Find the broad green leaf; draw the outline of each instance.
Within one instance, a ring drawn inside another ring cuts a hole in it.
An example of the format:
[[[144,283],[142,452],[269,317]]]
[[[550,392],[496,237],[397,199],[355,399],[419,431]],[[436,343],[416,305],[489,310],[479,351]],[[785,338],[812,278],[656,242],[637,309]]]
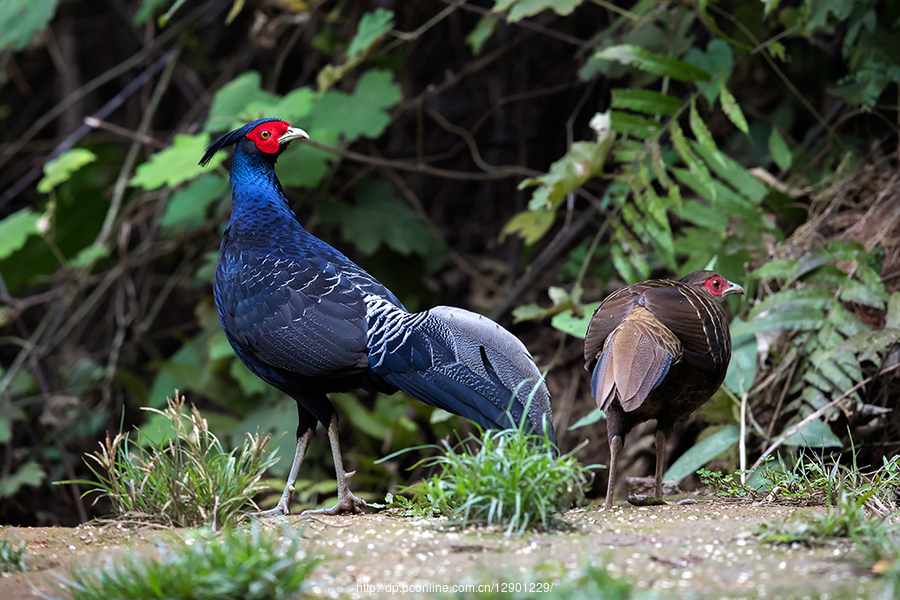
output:
[[[780,311],[788,309],[814,309],[823,310],[834,304],[834,291],[820,287],[807,287],[796,289],[792,288],[784,289],[765,298],[752,308],[749,316],[753,318],[767,311]]]
[[[244,112],[249,105],[254,104],[258,107],[276,105],[279,100],[277,96],[265,91],[260,88],[261,79],[259,73],[254,71],[248,71],[225,85],[216,94],[204,130],[208,132],[215,131],[230,130],[242,126],[248,121]]]
[[[37,226],[39,215],[30,209],[25,208],[3,219],[0,223],[0,259],[4,259],[23,247],[29,236],[38,233]]]
[[[268,385],[261,379],[247,368],[241,360],[232,360],[228,370],[229,374],[238,384],[242,393],[248,396],[264,393],[267,389]]]
[[[180,134],[175,136],[174,142],[172,146],[153,155],[148,162],[142,164],[137,167],[135,175],[129,185],[142,187],[147,190],[154,190],[166,185],[173,187],[190,180],[216,166],[225,159],[225,152],[218,152],[207,167],[201,166],[197,162],[203,157],[210,138],[207,134],[190,135]]]
[[[735,395],[740,396],[750,390],[754,382],[757,365],[757,342],[754,334],[746,334],[739,337],[732,335],[732,357],[729,365],[724,383]],[[732,326],[743,322],[739,319],[735,319]]]
[[[276,476],[285,477],[290,469],[296,445],[296,439],[292,432],[285,434],[288,423],[296,423],[297,415],[297,407],[295,401],[285,396],[281,395],[276,403],[261,404],[232,429],[231,439],[233,445],[239,444],[241,439],[245,439],[247,433],[270,433],[277,436],[270,448],[277,448],[278,462],[268,471]]]
[[[91,265],[97,260],[107,257],[109,254],[109,249],[103,244],[97,245],[93,244],[84,248],[73,258],[69,262],[70,266],[78,268],[87,267]]]
[[[704,82],[709,81],[708,85],[698,85],[710,108],[727,84],[729,79],[734,60],[732,47],[721,39],[714,39],[709,42],[705,51],[697,47],[692,48],[684,57],[684,61],[708,73],[709,77]]]
[[[568,428],[569,431],[591,425],[606,418],[605,413],[599,407],[595,407],[586,415],[578,420]]]
[[[582,306],[583,314],[580,318],[571,310],[565,311],[554,316],[551,321],[551,325],[558,330],[578,338],[584,339],[589,324],[594,311],[600,306],[600,301]]]
[[[0,0],[0,52],[10,47],[14,50],[20,50],[24,48],[30,43],[35,32],[44,29],[55,15],[58,0]]]
[[[163,229],[178,227],[190,230],[198,228],[205,222],[207,208],[212,202],[225,194],[228,188],[228,183],[223,177],[216,173],[211,173],[200,177],[183,189],[178,191],[169,198],[160,224]]]
[[[779,132],[777,128],[773,127],[768,140],[768,145],[770,154],[775,163],[783,172],[790,168],[792,161],[792,154],[786,142]]]
[[[512,217],[504,226],[500,234],[499,240],[502,244],[508,234],[517,234],[522,237],[526,245],[530,245],[540,240],[552,226],[555,219],[555,211],[542,209],[524,211]]]
[[[647,72],[684,81],[694,82],[698,81],[705,82],[710,80],[710,73],[705,70],[687,62],[668,56],[651,52],[643,48],[628,44],[624,44],[606,48],[596,53],[593,58],[612,61],[631,66]]]
[[[328,171],[329,164],[339,160],[338,156],[325,150],[319,149],[303,143],[294,143],[283,153],[279,159],[277,170],[280,181],[286,187],[297,187],[316,188]],[[330,146],[337,146],[339,142],[337,133],[327,129],[316,129],[309,132],[311,139]]]
[[[28,461],[20,466],[17,470],[7,477],[0,478],[0,498],[6,498],[14,496],[22,486],[36,487],[43,484],[46,474],[40,465],[34,461]]]
[[[663,115],[670,116],[676,114],[681,107],[681,101],[675,97],[644,89],[625,89],[617,88],[612,90],[611,108],[627,109],[654,115]]]
[[[94,153],[88,150],[80,148],[73,148],[51,161],[45,164],[43,169],[45,175],[38,184],[37,190],[42,193],[49,193],[53,188],[69,179],[73,173],[85,165],[95,161],[97,157]]]
[[[840,439],[835,436],[828,424],[818,419],[811,422],[802,429],[789,437],[782,444],[786,446],[803,446],[812,448],[833,447],[843,447]]]
[[[390,117],[386,111],[402,99],[402,93],[399,86],[394,82],[391,71],[373,69],[368,71],[361,76],[352,95],[335,90],[329,90],[315,101],[310,117],[313,129],[328,129],[340,135],[347,141],[353,141],[361,137],[378,138],[390,122]]]
[[[356,60],[365,52],[366,52],[382,37],[394,27],[394,15],[393,11],[378,7],[375,11],[364,14],[360,21],[356,35],[351,41],[347,51],[348,60]]]
[[[141,25],[151,18],[158,8],[165,5],[172,0],[143,0],[140,7],[136,12],[133,19],[133,23],[136,25]]]
[[[740,428],[736,426],[728,426],[707,437],[692,447],[672,464],[663,476],[663,481],[680,481],[692,475],[710,461],[738,443],[740,439]]]
[[[768,262],[750,273],[750,277],[755,279],[770,278],[786,278],[791,276],[796,269],[797,261],[793,259],[777,259]]]
[[[554,208],[572,191],[589,179],[602,171],[613,137],[610,136],[598,142],[575,142],[568,153],[552,165],[549,172],[541,177],[524,180],[519,185],[519,189],[535,185],[541,186],[534,192],[528,208],[533,210]]]
[[[650,164],[652,172],[656,175],[657,179],[664,188],[671,189],[674,183],[667,173],[665,162],[662,157],[659,140],[654,140],[651,149],[651,160]],[[679,201],[679,212],[680,210],[680,203]]]
[[[720,91],[719,96],[720,103],[723,111],[726,115],[739,130],[745,134],[749,134],[749,126],[743,113],[736,99],[727,88],[723,86]]]
[[[610,111],[610,117],[612,130],[621,133],[644,139],[654,138],[659,135],[662,129],[661,123],[656,118],[649,118],[634,114],[617,111]]]
[[[432,266],[438,265],[445,259],[446,251],[442,241],[435,239],[426,226],[407,204],[397,198],[390,184],[370,179],[363,179],[355,188],[356,205],[352,207],[342,203],[334,203],[321,215],[324,220],[340,223],[343,238],[354,245],[366,254],[372,254],[383,245],[405,256],[416,254],[425,257]]]
[[[500,21],[497,19],[484,16],[480,18],[475,27],[467,36],[466,40],[472,49],[473,54],[477,56],[481,53],[483,46],[493,33]]]
[[[547,9],[551,9],[558,14],[564,16],[570,14],[584,0],[496,0],[494,7],[492,8],[493,12],[503,12],[509,10],[507,17],[508,22],[516,22],[523,18],[537,14]]]

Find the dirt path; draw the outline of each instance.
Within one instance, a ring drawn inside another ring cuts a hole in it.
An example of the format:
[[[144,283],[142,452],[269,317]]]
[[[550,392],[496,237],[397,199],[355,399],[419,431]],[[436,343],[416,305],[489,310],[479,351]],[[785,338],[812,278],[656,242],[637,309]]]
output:
[[[536,534],[510,540],[495,532],[477,529],[456,531],[437,522],[378,515],[304,518],[291,516],[285,520],[309,540],[311,553],[328,557],[309,580],[315,596],[369,599],[434,596],[441,586],[464,584],[526,584],[534,582],[557,584],[568,573],[578,573],[587,564],[606,566],[612,575],[628,577],[665,598],[867,599],[880,597],[884,584],[865,569],[853,544],[838,544],[822,548],[761,546],[749,531],[753,525],[786,517],[796,509],[780,507],[748,507],[701,499],[697,505],[636,508],[624,505],[609,511],[574,511],[568,516],[577,522],[571,531]],[[152,529],[133,532],[112,526],[104,528],[84,527],[73,529],[51,528],[5,530],[29,541],[29,551],[45,555],[42,559],[31,559],[31,572],[0,579],[0,598],[34,597],[27,578],[48,595],[60,595],[59,582],[46,571],[49,567],[63,574],[74,561],[95,560],[124,547],[155,551],[151,543],[161,535]]]

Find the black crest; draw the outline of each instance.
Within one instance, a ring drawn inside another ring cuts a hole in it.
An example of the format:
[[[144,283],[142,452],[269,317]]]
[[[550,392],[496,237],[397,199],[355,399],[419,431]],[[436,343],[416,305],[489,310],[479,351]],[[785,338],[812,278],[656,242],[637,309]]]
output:
[[[259,125],[263,123],[284,120],[277,118],[264,118],[249,123],[222,136],[209,145],[202,159],[200,160],[199,165],[206,166],[218,151],[228,146],[235,144],[243,138]]]

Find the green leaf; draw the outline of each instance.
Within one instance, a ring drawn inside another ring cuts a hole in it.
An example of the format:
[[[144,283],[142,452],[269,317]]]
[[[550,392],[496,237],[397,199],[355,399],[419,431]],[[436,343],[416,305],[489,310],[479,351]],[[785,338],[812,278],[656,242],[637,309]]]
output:
[[[8,418],[4,416],[0,416],[0,444],[7,444],[10,442],[12,433],[12,421]]]
[[[416,254],[435,261],[444,261],[446,250],[442,241],[435,239],[425,225],[409,206],[397,197],[389,184],[371,179],[363,179],[355,188],[356,205],[352,207],[342,203],[334,203],[321,213],[323,220],[340,223],[343,238],[368,255],[385,246],[405,256]]]
[[[745,323],[739,323],[732,328],[732,336],[736,336],[751,333],[781,330],[815,330],[822,327],[824,319],[823,311],[813,308],[781,310],[782,309],[764,314]]]
[[[73,148],[51,161],[45,164],[43,169],[45,175],[38,184],[37,189],[40,193],[49,193],[53,188],[69,179],[73,173],[85,165],[95,161],[97,157],[94,153],[88,150],[80,148]]]
[[[134,16],[133,21],[134,25],[140,25],[144,23],[153,16],[154,12],[161,6],[166,4],[171,0],[143,0],[140,7]]]
[[[329,90],[315,101],[310,117],[312,122],[311,128],[330,130],[342,136],[348,141],[353,141],[361,137],[378,138],[391,120],[386,110],[398,103],[402,98],[400,87],[394,82],[391,71],[373,69],[368,71],[361,76],[352,95],[335,90]]]
[[[718,149],[707,126],[699,114],[696,107],[696,102],[692,99],[690,106],[689,122],[691,129],[700,145],[702,146],[715,158],[717,154],[721,154]]]
[[[23,247],[29,236],[38,233],[37,228],[37,223],[39,216],[29,208],[25,208],[3,219],[0,223],[0,259],[4,259]]]
[[[754,382],[757,365],[757,343],[755,334],[748,333],[740,336],[732,336],[732,356],[724,382],[727,387],[738,396],[749,392]],[[732,325],[736,325],[744,322],[739,319],[735,319]]]
[[[30,43],[35,32],[44,29],[52,19],[56,11],[58,0],[1,0],[0,5],[0,52],[10,46],[13,50],[20,50],[24,48]]]
[[[501,232],[498,240],[503,243],[507,235],[514,234],[520,235],[523,239],[526,245],[531,245],[540,240],[547,232],[553,224],[555,217],[555,211],[542,209],[524,211],[514,216],[506,223]]]
[[[840,439],[835,436],[828,424],[818,419],[811,422],[799,431],[788,437],[782,444],[786,446],[801,446],[813,448],[832,447],[843,447]]]
[[[583,315],[579,317],[571,310],[565,311],[554,316],[551,321],[551,325],[558,330],[578,338],[584,339],[589,324],[594,311],[598,308],[601,303],[597,302],[582,307]]]
[[[297,187],[316,188],[329,170],[329,164],[339,160],[338,156],[330,152],[302,143],[294,143],[280,156],[277,170],[280,181],[286,187]],[[339,142],[337,133],[327,129],[316,129],[309,132],[311,139],[330,146],[337,146]]]
[[[254,71],[248,71],[225,85],[216,94],[204,130],[208,132],[234,129],[243,125],[249,120],[244,112],[248,106],[254,103],[258,106],[274,106],[279,101],[278,97],[260,88],[261,78],[259,73]]]
[[[690,186],[692,182],[699,187],[693,188],[703,197],[710,200],[715,200],[715,191],[712,181],[712,177],[707,167],[696,155],[688,144],[683,132],[677,122],[673,120],[670,124],[670,134],[673,146],[678,154],[688,167],[690,179],[681,178],[684,183]],[[675,169],[669,169],[675,174]]]
[[[225,158],[225,152],[220,152],[215,155],[208,166],[204,167],[198,164],[199,159],[203,156],[210,139],[207,134],[189,135],[180,134],[175,136],[174,142],[172,146],[153,155],[148,162],[142,164],[137,167],[135,175],[129,185],[142,187],[147,190],[154,190],[166,185],[173,187],[190,180],[221,163]]]
[[[616,111],[610,111],[611,126],[613,131],[644,139],[655,138],[662,130],[662,125],[656,118],[648,118],[635,114]]]
[[[676,114],[681,107],[681,101],[674,97],[654,91],[641,89],[623,89],[617,88],[612,90],[611,108],[627,109],[654,115],[663,115],[670,116]]]
[[[28,461],[20,466],[11,476],[0,478],[0,498],[6,498],[14,496],[22,486],[29,486],[36,487],[42,484],[46,476],[45,472],[37,462],[33,461]]]
[[[583,417],[578,420],[568,428],[569,431],[591,425],[606,418],[605,412],[596,406],[593,410]]]
[[[516,22],[526,17],[534,15],[544,11],[544,10],[551,9],[558,14],[564,16],[570,14],[584,0],[497,0],[492,10],[499,13],[509,10],[507,17],[508,22]]]
[[[745,134],[749,135],[749,126],[741,109],[735,98],[727,88],[723,86],[720,91],[719,98],[722,109],[726,115],[739,130]]]
[[[551,165],[550,171],[541,177],[524,180],[519,185],[519,189],[535,185],[540,186],[534,193],[529,203],[530,210],[555,208],[565,197],[570,192],[592,177],[602,172],[608,152],[614,138],[610,136],[598,142],[575,142],[569,152]]]
[[[792,163],[792,153],[786,142],[779,132],[777,128],[773,127],[768,140],[769,151],[772,158],[778,167],[783,171],[788,170]]]
[[[103,244],[97,245],[93,244],[84,248],[73,258],[69,262],[70,266],[78,268],[88,267],[98,260],[106,257],[110,254],[108,248]]]
[[[888,302],[888,306],[885,318],[885,329],[900,329],[900,292],[893,292],[890,297]]]
[[[364,53],[368,51],[377,41],[393,28],[394,24],[394,15],[393,11],[382,8],[378,8],[373,12],[364,14],[360,21],[356,34],[351,41],[347,51],[348,60],[356,60]]]
[[[691,82],[700,81],[705,82],[710,80],[710,73],[703,69],[682,60],[648,51],[643,48],[628,44],[607,47],[594,55],[595,59],[607,60],[631,66],[653,74]]]
[[[466,41],[470,46],[474,55],[479,55],[485,43],[491,36],[500,22],[498,19],[484,16],[480,18],[475,27],[466,37]]]
[[[700,86],[704,97],[711,107],[727,84],[729,79],[734,60],[732,47],[727,43],[718,39],[712,39],[704,51],[696,47],[692,48],[684,57],[685,62],[705,71],[709,76],[709,84],[705,86]]]
[[[165,211],[161,219],[160,224],[163,229],[169,229],[177,227],[190,230],[198,228],[205,222],[207,208],[213,201],[223,196],[228,188],[228,183],[223,177],[215,173],[210,173],[199,178],[183,189],[172,195],[168,200]]]
[[[731,426],[721,429],[693,446],[673,463],[663,476],[663,481],[679,481],[693,474],[713,459],[738,443],[740,436],[740,430],[738,426]]]

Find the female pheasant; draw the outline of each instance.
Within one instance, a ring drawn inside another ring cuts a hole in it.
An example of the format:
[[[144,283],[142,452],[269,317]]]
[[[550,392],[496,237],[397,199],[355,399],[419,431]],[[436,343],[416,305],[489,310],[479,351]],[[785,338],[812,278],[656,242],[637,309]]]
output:
[[[660,499],[666,439],[676,424],[709,400],[723,382],[731,356],[731,336],[723,305],[725,296],[744,293],[743,288],[710,271],[695,271],[678,280],[651,280],[627,286],[611,294],[594,313],[587,331],[584,350],[585,368],[592,373],[591,392],[598,405],[606,414],[610,453],[608,489],[604,508],[611,508],[616,477],[618,456],[623,446],[623,438],[636,424],[653,419],[657,420],[656,443],[655,498]]]

